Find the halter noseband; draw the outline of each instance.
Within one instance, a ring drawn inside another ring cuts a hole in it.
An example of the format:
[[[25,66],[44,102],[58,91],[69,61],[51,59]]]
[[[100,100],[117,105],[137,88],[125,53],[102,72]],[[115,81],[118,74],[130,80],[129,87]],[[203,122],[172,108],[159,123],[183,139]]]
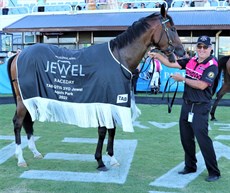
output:
[[[165,19],[161,17],[161,19],[162,29],[160,38],[157,44],[156,43],[156,47],[160,47],[158,46],[163,36],[164,31],[165,32],[168,39],[168,46],[169,44],[168,48],[167,48],[163,50],[161,48],[161,51],[165,53],[167,55],[169,55],[173,53],[175,49],[175,48],[172,44],[172,40],[170,38],[168,28],[166,25],[167,21],[168,23],[169,21],[168,17],[167,19]]]

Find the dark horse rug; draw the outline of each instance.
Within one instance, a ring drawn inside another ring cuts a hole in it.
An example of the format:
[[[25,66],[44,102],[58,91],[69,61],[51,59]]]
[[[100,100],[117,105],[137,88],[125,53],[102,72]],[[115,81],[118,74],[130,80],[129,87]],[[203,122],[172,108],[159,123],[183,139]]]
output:
[[[17,79],[23,102],[30,114],[33,120],[59,122],[77,125],[81,127],[93,127],[104,126],[108,128],[113,128],[117,122],[125,131],[133,132],[131,107],[134,115],[139,113],[135,103],[131,102],[131,83],[132,73],[115,59],[110,49],[109,43],[105,43],[78,50],[69,50],[65,48],[61,48],[54,45],[40,44],[36,44],[25,49],[21,52],[17,60]]]

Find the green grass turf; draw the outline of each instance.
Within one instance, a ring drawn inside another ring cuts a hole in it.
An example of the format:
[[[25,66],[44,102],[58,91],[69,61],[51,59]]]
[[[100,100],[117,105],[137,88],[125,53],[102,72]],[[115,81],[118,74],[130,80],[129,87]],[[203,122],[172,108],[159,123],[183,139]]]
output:
[[[17,167],[16,159],[12,157],[1,165],[0,163],[0,193],[146,193],[150,191],[185,193],[229,193],[230,165],[230,160],[223,157],[218,161],[220,169],[222,173],[222,177],[219,181],[212,183],[205,182],[204,178],[208,175],[206,170],[184,188],[170,188],[151,186],[149,184],[183,161],[183,151],[180,143],[178,125],[167,129],[161,129],[150,124],[149,121],[153,121],[163,123],[178,122],[180,109],[180,105],[174,105],[171,114],[167,114],[167,105],[138,105],[143,114],[137,119],[141,124],[150,128],[144,129],[136,127],[134,133],[124,133],[121,128],[117,128],[116,139],[136,139],[138,142],[127,178],[124,184],[81,182],[59,182],[48,180],[37,180],[23,179],[18,177],[25,171],[30,170],[51,170],[81,172],[96,172],[96,162],[65,161],[51,160],[38,160],[34,159],[32,154],[26,147],[24,150],[24,157],[29,164],[28,168],[21,168]],[[97,129],[93,128],[78,128],[74,126],[58,123],[47,123],[35,122],[35,135],[41,137],[37,142],[37,146],[39,150],[43,155],[50,152],[80,153],[93,154],[96,148],[95,144],[63,144],[59,142],[65,137],[88,138],[97,138]],[[13,135],[13,128],[12,119],[15,109],[15,105],[0,105],[0,135]],[[216,114],[219,123],[230,124],[230,107],[218,107]],[[230,131],[223,131],[219,130],[220,126],[216,125],[212,122],[210,122],[211,129],[210,134],[213,140],[217,135],[230,135]],[[0,148],[3,148],[9,141],[0,140]],[[230,141],[218,140],[222,143],[230,147]],[[26,135],[23,130],[22,135]],[[120,153],[115,151],[115,155]]]

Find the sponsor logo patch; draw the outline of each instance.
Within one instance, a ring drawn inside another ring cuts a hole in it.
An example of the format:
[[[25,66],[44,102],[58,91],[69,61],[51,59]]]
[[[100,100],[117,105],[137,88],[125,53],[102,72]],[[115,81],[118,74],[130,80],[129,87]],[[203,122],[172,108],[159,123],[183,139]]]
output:
[[[213,72],[209,72],[208,75],[209,78],[212,79],[214,78],[214,73]]]
[[[128,102],[128,94],[120,94],[122,95],[118,95],[117,98],[117,103],[124,103]]]

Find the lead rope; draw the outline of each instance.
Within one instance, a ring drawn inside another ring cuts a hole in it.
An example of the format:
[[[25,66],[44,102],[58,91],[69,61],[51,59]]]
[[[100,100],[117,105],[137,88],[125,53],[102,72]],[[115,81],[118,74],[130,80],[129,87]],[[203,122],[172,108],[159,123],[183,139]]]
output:
[[[171,78],[171,75],[167,80],[164,90],[162,97],[162,101],[164,98],[165,93],[167,89],[167,86],[168,88],[168,89],[167,93],[168,92],[167,98],[168,106],[168,113],[171,113],[173,104],[174,104],[174,101],[177,93],[178,87],[178,83],[179,82],[175,81],[171,84],[169,85],[169,84]],[[177,83],[175,91],[171,101],[170,103],[170,99],[169,95],[171,86],[176,82]],[[168,85],[170,86],[168,87]]]

